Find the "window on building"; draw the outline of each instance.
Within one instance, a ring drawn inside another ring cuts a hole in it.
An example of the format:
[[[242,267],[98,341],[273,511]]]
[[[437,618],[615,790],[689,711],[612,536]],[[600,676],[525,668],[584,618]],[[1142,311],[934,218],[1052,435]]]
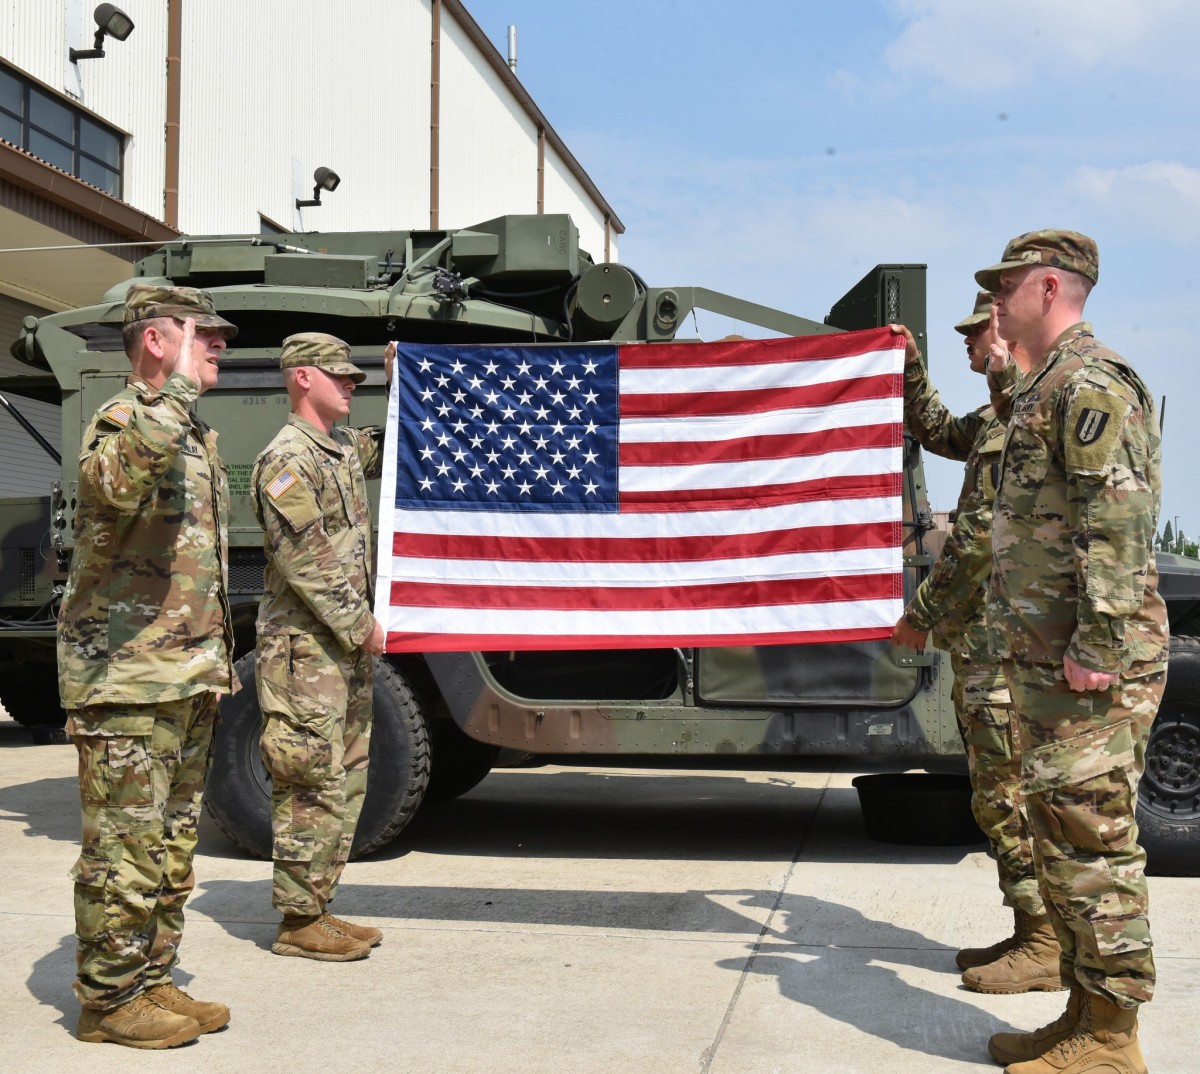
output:
[[[51,94],[8,68],[0,67],[0,137],[18,146],[116,197],[121,197],[123,175],[122,160],[123,139],[120,133],[77,108],[69,101]]]

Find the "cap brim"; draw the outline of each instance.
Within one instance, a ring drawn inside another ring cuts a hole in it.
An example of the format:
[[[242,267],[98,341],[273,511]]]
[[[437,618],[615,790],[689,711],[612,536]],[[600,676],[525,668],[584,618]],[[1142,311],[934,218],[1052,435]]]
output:
[[[965,336],[970,334],[974,329],[986,323],[990,320],[990,315],[980,314],[973,314],[959,322],[954,326],[955,330],[959,332]]]
[[[326,373],[336,376],[349,376],[356,383],[361,383],[365,381],[367,377],[366,373],[356,366],[350,363],[340,363],[335,366],[330,366],[318,365],[317,368]]]
[[[228,340],[238,335],[238,327],[232,323],[217,315],[201,315],[193,318],[197,327],[209,329],[215,329],[221,332],[222,337]]]
[[[1005,270],[1019,268],[1031,267],[1036,262],[1022,261],[1003,262],[976,272],[975,279],[981,288],[994,294],[1000,290],[1000,274]]]

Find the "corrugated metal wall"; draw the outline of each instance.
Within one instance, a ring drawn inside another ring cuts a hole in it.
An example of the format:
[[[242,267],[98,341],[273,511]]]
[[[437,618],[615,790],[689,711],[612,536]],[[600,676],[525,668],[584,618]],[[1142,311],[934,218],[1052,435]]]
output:
[[[441,224],[446,227],[458,227],[508,213],[535,213],[537,209],[537,128],[461,28],[450,18],[442,23],[441,138]]]
[[[105,41],[106,57],[69,63],[69,48],[91,49],[96,29],[93,13],[97,5],[90,0],[5,0],[0,5],[0,55],[52,89],[67,94],[112,125],[131,136],[126,139],[123,200],[159,220],[163,217],[165,97],[166,0],[122,0],[121,6],[135,22],[135,30],[125,42]]]
[[[548,146],[546,152],[544,211],[548,213],[562,212],[569,213],[579,228],[581,248],[589,252],[597,263],[606,260],[605,236],[606,222],[602,210],[586,192],[574,174],[568,169],[554,150]],[[618,261],[618,236],[613,231],[609,236],[607,261]]]
[[[61,471],[59,466],[4,409],[0,406],[0,456],[4,461],[5,471],[0,486],[4,496],[23,495],[48,496],[53,482],[59,479]],[[6,397],[39,432],[58,450],[61,446],[61,408],[56,406],[6,392]]]
[[[258,232],[260,213],[287,229],[322,230],[428,227],[430,203],[430,76],[431,0],[216,0],[182,0],[183,22],[179,227],[190,233]],[[164,213],[167,21],[168,0],[121,0],[136,27],[126,42],[107,41],[105,59],[67,63],[68,47],[90,48],[95,29],[92,0],[5,0],[0,6],[0,54],[52,87],[77,96],[81,103],[131,135],[126,148],[124,200],[160,219]],[[537,127],[449,12],[442,10],[440,225],[454,228],[506,213],[537,211]],[[600,259],[604,250],[603,216],[556,154],[546,151],[545,211],[570,212],[580,226],[582,245]],[[323,194],[321,207],[295,210],[295,199],[312,197],[312,173],[319,165],[335,169],[343,182],[337,191]]]
[[[0,495],[49,495],[51,484],[60,477],[60,468],[12,417],[5,408],[0,407]],[[36,306],[0,295],[0,340],[4,341],[0,356],[0,376],[19,376],[36,372],[10,356],[7,350],[8,343],[19,335],[23,318],[28,315],[39,316],[49,312]],[[5,391],[7,398],[40,433],[57,448],[61,446],[61,408]]]
[[[247,3],[242,0],[191,0],[185,5],[181,132],[180,227],[194,233],[258,231],[260,213],[287,229],[331,231],[428,226],[429,152],[429,5],[421,0],[344,0],[334,8],[325,0]],[[313,172],[319,166],[331,167],[342,179],[338,191],[323,193],[321,207],[295,210],[296,198],[312,198]],[[217,26],[226,26],[227,42],[219,65],[200,60]]]

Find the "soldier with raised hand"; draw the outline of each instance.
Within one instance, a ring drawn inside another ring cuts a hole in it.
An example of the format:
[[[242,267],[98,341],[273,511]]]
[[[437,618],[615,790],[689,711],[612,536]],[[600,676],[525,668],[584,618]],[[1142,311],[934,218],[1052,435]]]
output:
[[[1009,243],[1000,262],[975,274],[979,284],[996,293],[993,320],[1001,337],[1021,346],[1014,356],[1026,372],[1013,401],[993,522],[993,565],[987,606],[992,652],[1001,660],[1018,718],[1025,805],[1042,892],[1063,950],[1061,970],[1071,991],[1066,1010],[1055,1022],[1031,1033],[994,1035],[988,1049],[1013,1074],[1076,1074],[1088,1071],[1146,1074],[1137,1039],[1137,1009],[1152,996],[1154,982],[1144,852],[1138,843],[1135,809],[1147,738],[1165,686],[1168,636],[1165,604],[1158,592],[1153,540],[1160,508],[1160,435],[1152,397],[1131,364],[1096,339],[1082,312],[1099,272],[1095,241],[1073,231],[1047,230],[1022,234]],[[989,381],[1004,375],[1012,357],[995,345],[989,359]]]
[[[902,326],[892,327],[906,338],[905,377],[905,428],[926,450],[943,457],[966,461],[964,477],[953,525],[940,555],[893,630],[892,644],[921,650],[931,632],[939,647],[949,651],[954,674],[953,701],[967,754],[974,816],[992,847],[1005,904],[1014,909],[1014,934],[988,947],[963,949],[955,956],[965,985],[974,991],[1001,994],[1062,990],[1059,971],[1060,948],[1038,888],[1031,845],[1019,807],[1020,755],[1014,744],[1012,702],[999,662],[989,655],[984,600],[992,560],[992,508],[1006,428],[990,404],[959,417],[952,415],[931,383],[912,334]],[[971,371],[984,375],[990,346],[999,341],[991,322],[992,295],[981,290],[970,315],[954,327],[964,336]],[[1011,364],[1004,375],[1003,394],[1010,395],[1019,373]]]
[[[230,1010],[220,1003],[194,1000],[170,981],[183,930],[185,903],[195,883],[192,863],[219,696],[234,689],[232,624],[227,596],[228,487],[214,432],[192,412],[197,397],[217,383],[219,358],[236,327],[216,313],[210,295],[198,289],[132,284],[125,299],[123,341],[132,369],[126,387],[97,411],[81,440],[74,550],[57,623],[60,697],[77,751],[83,827],[81,855],[73,869],[78,964],[75,991],[83,1006],[77,1030],[79,1040],[158,1049],[180,1044],[227,1025]]]
[[[280,363],[292,410],[289,420],[255,462],[252,476],[256,513],[264,530],[267,565],[257,627],[257,690],[263,718],[261,753],[273,781],[273,904],[282,915],[273,952],[328,961],[363,959],[382,939],[382,931],[336,918],[328,910],[349,855],[366,788],[372,712],[372,656],[384,653],[384,630],[372,613],[372,531],[365,479],[379,474],[382,458],[382,427],[356,429],[334,424],[348,415],[352,392],[367,376],[351,362],[349,345],[334,336],[311,332],[290,336],[283,342]],[[384,364],[389,385],[395,348],[389,344]]]

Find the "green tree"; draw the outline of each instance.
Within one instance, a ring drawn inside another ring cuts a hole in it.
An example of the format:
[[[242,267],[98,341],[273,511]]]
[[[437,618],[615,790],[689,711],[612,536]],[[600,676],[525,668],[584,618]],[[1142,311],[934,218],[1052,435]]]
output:
[[[1158,550],[1163,551],[1172,551],[1174,543],[1174,533],[1171,521],[1168,519],[1157,543]]]

